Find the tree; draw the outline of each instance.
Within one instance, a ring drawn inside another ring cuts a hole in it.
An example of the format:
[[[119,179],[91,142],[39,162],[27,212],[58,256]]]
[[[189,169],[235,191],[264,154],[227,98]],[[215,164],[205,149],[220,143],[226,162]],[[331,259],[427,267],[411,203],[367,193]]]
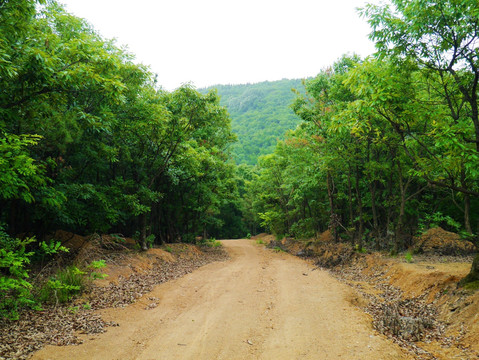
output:
[[[477,159],[479,159],[479,109],[478,98],[479,68],[479,54],[477,50],[479,19],[479,4],[473,0],[451,0],[439,2],[418,0],[409,1],[401,0],[392,0],[393,10],[388,6],[368,5],[361,13],[366,16],[373,29],[371,37],[375,41],[379,56],[384,57],[389,56],[398,63],[412,61],[426,73],[431,73],[439,79],[440,87],[436,88],[449,110],[449,114],[453,127],[444,131],[453,131],[453,136],[441,136],[450,143],[446,146],[455,148],[455,152],[464,156],[463,170],[469,170],[469,175],[464,175],[458,186],[451,177],[447,179],[428,179],[431,184],[450,188],[465,194],[466,209],[469,195],[478,196],[477,188],[479,177],[477,170]],[[478,255],[467,280],[479,280]],[[473,151],[467,146],[473,143]]]

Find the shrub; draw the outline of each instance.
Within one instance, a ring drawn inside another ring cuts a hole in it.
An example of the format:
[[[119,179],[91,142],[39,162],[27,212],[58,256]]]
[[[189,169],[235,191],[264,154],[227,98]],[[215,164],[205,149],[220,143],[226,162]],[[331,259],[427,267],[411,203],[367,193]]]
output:
[[[49,279],[41,288],[38,297],[40,302],[53,303],[57,304],[67,302],[72,299],[74,295],[81,293],[84,288],[86,283],[85,276],[86,273],[82,271],[75,266],[70,266],[66,268],[58,270],[56,274]]]
[[[34,252],[26,252],[26,245],[36,240],[33,238],[27,238],[23,240],[10,237],[0,225],[0,318],[17,319],[20,308],[27,306],[32,306],[36,303],[32,300],[30,291],[32,286],[27,280],[29,276],[26,266],[30,263],[30,258]]]
[[[109,275],[95,271],[103,268],[107,266],[106,265],[105,260],[99,260],[97,261],[92,261],[92,262],[88,267],[91,271],[89,275],[90,279],[92,280],[99,279],[103,279],[107,277]]]

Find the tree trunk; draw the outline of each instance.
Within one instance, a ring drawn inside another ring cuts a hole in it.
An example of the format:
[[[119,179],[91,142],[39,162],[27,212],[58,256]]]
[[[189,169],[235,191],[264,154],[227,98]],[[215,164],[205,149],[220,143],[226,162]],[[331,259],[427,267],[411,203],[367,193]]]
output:
[[[473,261],[471,269],[469,273],[465,278],[461,280],[459,284],[461,285],[465,285],[465,284],[477,281],[479,281],[479,252],[475,257]]]
[[[362,250],[363,246],[363,226],[364,228],[363,214],[362,199],[360,191],[360,175],[359,166],[356,166],[356,193],[357,199],[358,205],[357,203],[358,209],[359,223],[357,236],[358,240],[357,242],[358,250]]]
[[[146,213],[142,213],[139,217],[140,229],[139,243],[143,251],[147,251],[148,247],[146,242],[147,232],[147,215]]]
[[[373,235],[375,239],[375,246],[378,251],[379,249],[379,228],[377,211],[376,204],[376,182],[371,180],[370,185],[371,203],[371,207],[373,219]]]
[[[335,242],[338,242],[339,236],[338,237],[337,226],[337,217],[335,213],[334,202],[334,183],[329,171],[327,173],[327,188],[330,207],[330,229],[332,233]]]
[[[472,230],[470,218],[470,196],[467,194],[465,194],[464,197],[464,220],[465,230],[470,234],[472,234]]]

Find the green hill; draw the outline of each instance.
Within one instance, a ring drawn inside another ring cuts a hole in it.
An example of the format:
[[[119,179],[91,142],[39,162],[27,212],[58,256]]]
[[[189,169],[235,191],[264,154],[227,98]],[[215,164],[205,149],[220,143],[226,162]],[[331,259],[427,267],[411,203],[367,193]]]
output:
[[[238,142],[234,145],[233,154],[238,164],[244,163],[252,165],[256,164],[258,157],[273,152],[278,138],[282,139],[287,130],[296,128],[300,121],[289,107],[295,96],[291,89],[303,90],[302,79],[284,79],[277,81],[268,81],[254,84],[234,85],[218,85],[203,89],[199,89],[199,92],[206,92],[212,88],[216,88],[221,98],[221,104],[227,107],[232,119],[232,130],[238,137]]]

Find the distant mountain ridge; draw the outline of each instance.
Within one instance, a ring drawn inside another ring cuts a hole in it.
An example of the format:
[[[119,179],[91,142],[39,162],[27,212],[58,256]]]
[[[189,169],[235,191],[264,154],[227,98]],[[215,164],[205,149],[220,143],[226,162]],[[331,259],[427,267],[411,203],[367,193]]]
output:
[[[259,156],[273,152],[278,138],[283,140],[286,130],[295,129],[300,122],[299,118],[294,114],[290,107],[295,95],[291,89],[296,89],[302,92],[303,87],[301,79],[285,79],[276,81],[269,81],[253,84],[231,85],[217,85],[197,90],[203,93],[216,88],[221,98],[221,104],[227,107],[232,119],[232,131],[238,135],[238,142],[234,145],[233,154],[238,164],[244,163],[252,165],[256,164]]]

